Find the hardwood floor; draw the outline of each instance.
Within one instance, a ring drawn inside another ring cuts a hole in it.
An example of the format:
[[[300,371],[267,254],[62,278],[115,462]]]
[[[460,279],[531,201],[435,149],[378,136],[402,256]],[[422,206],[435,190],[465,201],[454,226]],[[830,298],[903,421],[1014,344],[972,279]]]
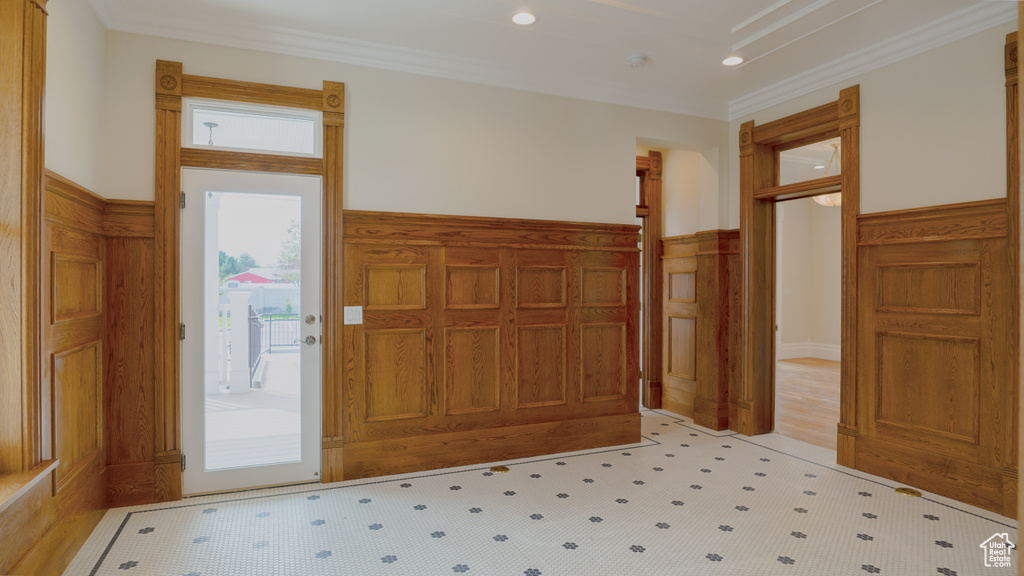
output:
[[[776,431],[782,435],[834,450],[836,449],[836,425],[839,420],[840,396],[840,362],[813,358],[801,358],[776,361]]]

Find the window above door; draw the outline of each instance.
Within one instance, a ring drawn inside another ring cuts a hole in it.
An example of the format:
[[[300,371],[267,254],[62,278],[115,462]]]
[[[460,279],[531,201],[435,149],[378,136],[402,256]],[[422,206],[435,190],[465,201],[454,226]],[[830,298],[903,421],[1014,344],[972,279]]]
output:
[[[322,116],[319,112],[283,107],[245,104],[223,101],[199,99],[185,99],[182,126],[183,134],[182,147],[263,153],[317,158],[322,157]]]

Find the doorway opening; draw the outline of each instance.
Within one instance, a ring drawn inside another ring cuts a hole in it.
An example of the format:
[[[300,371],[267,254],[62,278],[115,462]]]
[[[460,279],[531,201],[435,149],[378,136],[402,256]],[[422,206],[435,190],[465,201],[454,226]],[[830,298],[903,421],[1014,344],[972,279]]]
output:
[[[660,250],[661,235],[662,163],[661,151],[649,151],[647,156],[636,156],[636,219],[641,228],[638,242],[641,253],[639,278],[640,298],[640,391],[641,406],[651,409],[660,409],[662,405],[662,288]]]
[[[182,179],[186,202],[182,212],[182,320],[191,330],[182,347],[183,444],[191,459],[184,471],[184,493],[189,494],[319,480],[320,366],[320,177],[207,170],[184,170]]]

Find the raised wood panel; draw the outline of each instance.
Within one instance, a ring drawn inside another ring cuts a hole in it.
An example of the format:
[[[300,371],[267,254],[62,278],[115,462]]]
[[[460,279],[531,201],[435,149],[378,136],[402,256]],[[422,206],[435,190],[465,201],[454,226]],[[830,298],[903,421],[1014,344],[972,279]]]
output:
[[[243,102],[253,104],[263,104],[315,110],[321,112],[323,105],[323,98],[321,90],[283,86],[182,74],[179,94],[186,98],[202,98]]]
[[[500,406],[500,387],[499,328],[495,326],[474,328],[446,328],[445,333],[445,398],[446,414],[465,414],[498,410]]]
[[[517,271],[517,300],[519,308],[559,308],[566,306],[566,271],[565,267],[556,266],[552,267],[520,267]]]
[[[604,306],[622,306],[626,304],[626,270],[619,268],[597,268],[583,267],[582,272],[582,305],[587,307]]]
[[[75,319],[99,316],[103,313],[102,282],[102,264],[100,260],[70,256],[52,252],[51,261],[51,322],[56,323]]]
[[[980,429],[980,340],[973,338],[882,332],[877,337],[878,355],[877,368],[878,372],[876,422],[905,428],[917,432],[931,433],[974,444],[978,444]]]
[[[581,348],[583,356],[581,366],[581,395],[583,402],[596,402],[621,399],[625,396],[627,367],[626,340],[627,328],[624,324],[582,324],[581,335],[582,339]]]
[[[400,266],[374,264],[365,266],[365,310],[387,310],[420,309],[426,308],[425,270],[423,266]]]
[[[696,317],[683,317],[669,315],[667,319],[668,329],[668,357],[669,361],[668,370],[669,375],[689,380],[695,380],[696,376],[695,370],[696,366]]]
[[[668,291],[667,289],[668,300],[672,302],[685,303],[696,302],[695,280],[696,276],[695,270],[687,272],[674,272],[668,274]]]
[[[89,456],[103,447],[102,364],[102,342],[96,341],[75,349],[58,353],[53,355],[52,386],[54,413],[54,452],[60,463],[57,470],[57,487],[63,486],[68,476]]]
[[[998,238],[1006,238],[1008,231],[1008,222],[1005,199],[990,200],[860,215],[858,219],[858,245],[874,245],[928,242],[944,240]]]
[[[499,266],[452,266],[448,265],[446,269],[445,287],[446,307],[450,309],[485,309],[490,308],[497,309],[499,305]]]
[[[878,310],[941,314],[958,314],[979,315],[981,306],[980,297],[981,270],[978,262],[939,262],[926,264],[906,265],[899,264],[880,266],[878,273]]]
[[[427,413],[426,401],[427,397],[426,336],[422,330],[393,330],[365,333],[366,407],[367,421],[371,422],[425,417]]]
[[[566,343],[564,326],[519,326],[516,351],[517,361],[517,405],[521,408],[537,407],[564,404],[566,400]]]

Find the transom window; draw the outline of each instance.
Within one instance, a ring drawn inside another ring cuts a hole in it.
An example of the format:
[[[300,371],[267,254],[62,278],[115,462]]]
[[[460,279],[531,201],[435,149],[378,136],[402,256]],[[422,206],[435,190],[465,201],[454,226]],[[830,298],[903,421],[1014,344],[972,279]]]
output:
[[[204,148],[313,157],[322,157],[322,122],[320,112],[272,106],[253,105],[222,101],[194,99],[186,100],[183,124],[183,147]]]

